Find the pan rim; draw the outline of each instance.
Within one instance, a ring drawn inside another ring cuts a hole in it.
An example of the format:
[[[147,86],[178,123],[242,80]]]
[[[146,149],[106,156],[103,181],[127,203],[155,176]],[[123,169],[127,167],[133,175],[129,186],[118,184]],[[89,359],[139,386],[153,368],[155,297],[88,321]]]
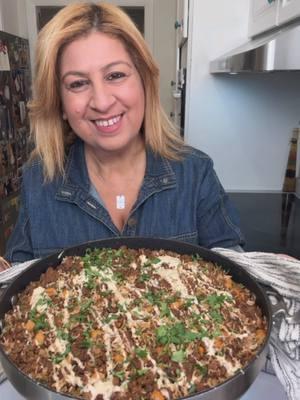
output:
[[[216,386],[207,389],[200,392],[196,392],[188,396],[179,398],[176,400],[194,399],[205,394],[214,392],[227,385],[230,386],[232,381],[246,375],[253,366],[257,360],[266,355],[268,342],[270,338],[272,325],[272,311],[270,301],[265,292],[256,279],[246,270],[242,266],[228,258],[212,250],[197,245],[171,239],[135,236],[125,237],[118,237],[101,239],[84,242],[77,245],[67,247],[61,251],[53,253],[47,256],[34,261],[28,268],[15,277],[5,290],[0,299],[0,335],[3,328],[3,323],[2,318],[8,310],[1,316],[1,308],[2,302],[6,296],[18,281],[21,281],[23,277],[29,275],[29,271],[33,270],[39,265],[47,265],[45,270],[40,271],[39,277],[50,265],[46,264],[51,260],[56,260],[56,265],[50,264],[55,268],[60,264],[64,256],[71,255],[69,253],[79,249],[84,250],[90,247],[94,248],[109,247],[104,245],[111,243],[121,246],[126,246],[129,248],[142,248],[141,246],[137,247],[130,247],[129,243],[145,242],[154,245],[162,244],[161,249],[167,250],[169,249],[165,247],[177,245],[177,250],[170,250],[182,254],[181,248],[189,249],[194,252],[188,254],[199,254],[201,258],[205,259],[205,256],[208,256],[208,260],[213,262],[222,268],[225,269],[222,263],[226,264],[230,264],[232,268],[236,269],[244,275],[252,284],[260,294],[264,302],[264,307],[267,315],[264,314],[268,322],[267,333],[264,341],[255,356],[246,366],[235,374]],[[10,359],[4,350],[0,342],[0,362],[2,358],[14,368],[16,373],[21,375],[25,381],[29,381],[31,385],[36,385],[40,388],[67,399],[81,400],[81,398],[72,396],[66,393],[58,392],[46,385],[35,380],[21,371]],[[213,261],[209,259],[210,256],[221,261]],[[158,247],[149,247],[143,246],[143,248],[158,249]],[[256,376],[250,383],[248,387],[254,382]],[[14,294],[16,295],[25,288]],[[11,385],[15,386],[10,379]],[[244,393],[249,388],[245,388]],[[27,282],[25,286],[31,282]]]

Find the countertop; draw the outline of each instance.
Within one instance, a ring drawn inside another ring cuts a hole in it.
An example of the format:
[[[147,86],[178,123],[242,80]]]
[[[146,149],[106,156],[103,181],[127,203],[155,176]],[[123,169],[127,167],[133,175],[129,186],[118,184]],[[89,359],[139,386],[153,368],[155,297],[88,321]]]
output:
[[[278,380],[275,376],[271,375],[261,372],[250,388],[248,390],[239,400],[261,400],[265,399],[280,400],[287,400],[287,397],[282,386]],[[0,399],[7,400],[25,400],[12,386],[8,381],[6,381],[0,385]]]
[[[255,251],[281,253],[289,255],[300,259],[300,199],[296,197],[293,193],[263,193],[247,192],[233,193],[227,193],[233,201],[240,215],[241,227],[246,239],[245,251]]]

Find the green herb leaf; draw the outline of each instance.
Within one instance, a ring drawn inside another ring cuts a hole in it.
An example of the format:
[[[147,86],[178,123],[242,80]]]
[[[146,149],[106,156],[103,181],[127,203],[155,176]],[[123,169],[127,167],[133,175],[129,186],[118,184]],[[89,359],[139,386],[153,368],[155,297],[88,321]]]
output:
[[[222,306],[223,304],[228,297],[229,296],[227,296],[223,294],[217,295],[219,294],[212,294],[206,297],[206,301],[209,305],[212,308],[216,309],[220,308],[221,304]]]
[[[114,320],[117,320],[118,319],[118,315],[116,314],[110,314],[105,318],[104,317],[103,322],[107,324]]]
[[[137,369],[136,372],[137,376],[142,377],[140,376],[144,376],[148,371],[148,369]]]
[[[175,362],[181,363],[182,362],[185,360],[186,356],[185,352],[182,350],[181,350],[174,352],[172,355],[171,360]]]
[[[183,323],[176,323],[172,325],[163,325],[156,329],[156,336],[158,343],[165,345],[168,344],[183,345],[181,344],[189,343],[199,338],[203,338],[204,336],[208,336],[207,331],[203,330],[199,332],[188,331]]]
[[[143,348],[136,348],[135,350],[135,354],[136,353],[138,357],[142,358],[146,358],[148,354],[147,350]]]
[[[202,376],[208,375],[207,374],[208,370],[207,366],[202,365],[200,364],[196,364],[195,366]]]
[[[216,323],[221,323],[223,322],[223,318],[221,314],[217,311],[215,310],[213,310],[209,313],[211,317]]]
[[[152,264],[157,264],[161,262],[161,259],[157,257],[153,258],[149,259],[149,260],[151,263]]]
[[[122,381],[126,380],[125,379],[125,372],[123,371],[114,371],[111,373]]]
[[[151,278],[151,276],[149,274],[143,273],[139,276],[138,281],[141,282],[145,282],[150,280]]]
[[[160,312],[160,316],[162,317],[167,316],[165,317],[169,317],[171,316],[171,312],[170,311],[167,303],[163,302],[159,304]]]
[[[189,388],[189,394],[193,394],[193,393],[197,392],[197,387],[193,382]]]

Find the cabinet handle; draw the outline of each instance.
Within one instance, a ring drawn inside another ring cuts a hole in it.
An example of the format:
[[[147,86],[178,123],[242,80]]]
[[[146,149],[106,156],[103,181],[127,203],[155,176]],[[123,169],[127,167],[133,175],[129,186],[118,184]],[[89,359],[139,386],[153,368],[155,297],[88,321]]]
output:
[[[177,29],[183,25],[177,20],[176,21],[174,25],[175,29]]]

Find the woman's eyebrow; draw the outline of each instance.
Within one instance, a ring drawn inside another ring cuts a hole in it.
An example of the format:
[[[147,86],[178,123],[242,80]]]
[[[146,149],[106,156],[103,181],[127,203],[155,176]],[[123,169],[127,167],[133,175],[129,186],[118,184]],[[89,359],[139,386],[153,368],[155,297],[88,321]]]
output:
[[[101,70],[106,70],[111,68],[112,67],[119,65],[119,64],[123,64],[129,67],[129,68],[133,68],[132,64],[129,63],[129,62],[121,60],[117,60],[119,61],[115,61],[108,64],[102,67]]]
[[[104,72],[109,69],[118,65],[125,65],[130,68],[132,69],[133,68],[132,64],[129,63],[125,61],[120,60],[109,63],[100,68],[101,71]],[[74,76],[85,77],[89,74],[87,74],[81,71],[71,70],[69,71],[67,71],[61,78],[62,82],[67,76],[71,75]]]

